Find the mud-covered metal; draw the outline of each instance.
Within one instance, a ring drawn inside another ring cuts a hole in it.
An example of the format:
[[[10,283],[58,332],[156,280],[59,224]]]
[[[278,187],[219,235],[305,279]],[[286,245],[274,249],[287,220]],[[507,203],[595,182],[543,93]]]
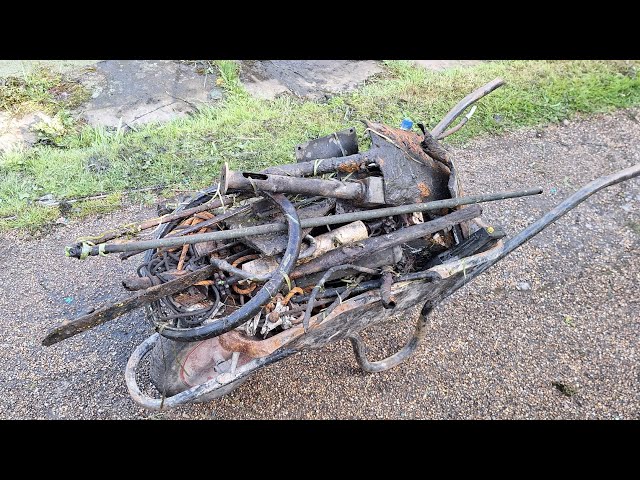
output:
[[[296,146],[295,151],[295,157],[298,162],[304,162],[319,159],[335,157],[344,157],[350,155],[357,154],[359,149],[356,129],[353,127],[305,142]]]

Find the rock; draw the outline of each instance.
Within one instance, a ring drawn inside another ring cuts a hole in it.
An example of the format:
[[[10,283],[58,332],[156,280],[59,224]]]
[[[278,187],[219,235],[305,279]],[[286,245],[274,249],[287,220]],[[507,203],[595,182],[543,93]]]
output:
[[[21,148],[31,146],[37,142],[38,136],[35,130],[38,125],[51,125],[55,124],[55,120],[48,115],[42,112],[36,112],[30,113],[21,117],[14,117],[6,112],[0,112],[0,152],[7,152]]]
[[[102,125],[111,127],[134,126],[151,122],[166,121],[185,116],[213,99],[217,99],[209,83],[205,85],[203,76],[199,74],[194,66],[184,62],[165,60],[158,61],[142,60],[110,60],[98,62],[94,71],[84,74],[79,80],[93,92],[90,101],[79,110],[90,125]]]
[[[210,91],[208,96],[210,100],[220,100],[224,97],[223,96],[222,90],[218,88],[215,88]]]
[[[531,290],[531,284],[528,282],[519,282],[516,286],[517,290],[522,291],[526,291]]]
[[[569,126],[570,124],[570,122],[566,119],[565,118],[562,122],[563,125],[565,126]]]

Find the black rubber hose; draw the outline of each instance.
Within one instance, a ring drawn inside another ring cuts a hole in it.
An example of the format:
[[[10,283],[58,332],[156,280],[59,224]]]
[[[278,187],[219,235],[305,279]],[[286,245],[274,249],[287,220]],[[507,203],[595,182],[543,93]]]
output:
[[[263,192],[266,197],[281,209],[287,221],[288,227],[288,243],[281,263],[271,276],[269,280],[252,298],[239,309],[235,311],[228,316],[207,324],[191,328],[179,328],[168,326],[158,327],[158,332],[165,337],[174,340],[184,342],[193,342],[208,339],[225,333],[242,324],[257,314],[264,304],[268,303],[273,296],[279,291],[295,266],[299,255],[302,237],[302,232],[298,215],[292,203],[283,194],[271,194]]]

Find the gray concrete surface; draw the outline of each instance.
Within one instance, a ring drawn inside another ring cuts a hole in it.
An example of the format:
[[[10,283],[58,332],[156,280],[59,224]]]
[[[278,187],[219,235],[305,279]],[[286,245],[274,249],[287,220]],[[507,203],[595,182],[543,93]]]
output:
[[[141,124],[166,121],[186,115],[203,105],[210,104],[222,98],[222,90],[216,86],[216,75],[202,75],[196,71],[196,65],[183,62],[161,60],[110,60],[99,62],[94,69],[83,74],[79,79],[92,90],[92,99],[80,109],[80,114],[92,125],[104,125],[114,127],[120,124],[132,127]]]
[[[301,98],[320,99],[339,93],[353,90],[373,75],[383,72],[383,68],[378,62],[371,60],[267,60],[263,61],[241,61],[241,79],[248,92],[259,98],[272,99],[281,94],[291,94]]]
[[[80,235],[89,234],[154,214],[138,207],[58,227],[39,240],[18,239],[12,234],[0,238],[0,308],[4,314],[0,317],[0,418],[151,418],[156,419],[329,418],[495,418],[636,419],[640,417],[640,295],[640,182],[636,179],[600,192],[469,285],[457,292],[434,311],[426,340],[414,357],[395,369],[377,375],[360,373],[346,340],[317,351],[306,351],[258,372],[236,391],[220,400],[161,413],[145,412],[129,399],[122,374],[129,353],[152,331],[138,311],[49,348],[39,346],[44,333],[62,318],[76,314],[83,309],[124,295],[119,280],[135,270],[136,261],[122,263],[115,257],[91,258],[83,262],[63,257],[63,245]],[[487,137],[453,150],[458,160],[463,185],[469,194],[542,185],[545,195],[485,205],[484,218],[514,234],[592,178],[640,162],[640,109],[598,116],[540,129],[528,129],[497,138]],[[393,352],[412,330],[412,318],[401,318],[364,334],[374,359]],[[553,382],[567,386],[573,395],[562,394]],[[526,282],[531,289],[517,289]]]

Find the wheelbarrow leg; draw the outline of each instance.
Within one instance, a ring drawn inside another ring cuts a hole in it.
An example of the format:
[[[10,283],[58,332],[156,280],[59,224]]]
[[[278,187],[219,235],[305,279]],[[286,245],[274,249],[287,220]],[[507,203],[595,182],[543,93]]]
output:
[[[409,358],[416,350],[419,345],[425,337],[427,332],[427,320],[435,305],[429,302],[424,305],[424,306],[419,314],[413,334],[401,350],[394,354],[382,360],[373,362],[369,361],[366,357],[366,347],[358,334],[353,334],[348,337],[352,345],[356,359],[361,369],[367,372],[372,373],[385,371],[398,365]]]

